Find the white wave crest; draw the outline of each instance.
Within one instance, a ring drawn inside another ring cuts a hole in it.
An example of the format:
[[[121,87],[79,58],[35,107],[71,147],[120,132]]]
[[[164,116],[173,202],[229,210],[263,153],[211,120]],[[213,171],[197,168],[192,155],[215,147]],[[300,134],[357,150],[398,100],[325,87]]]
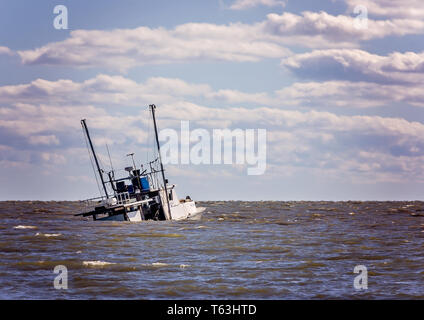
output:
[[[34,235],[37,236],[52,237],[58,237],[62,235],[61,233],[53,233],[55,234],[42,233],[38,232]]]
[[[102,266],[111,265],[115,264],[115,263],[103,261],[98,260],[96,261],[83,261],[83,265],[86,266]]]
[[[37,227],[35,226],[19,225],[17,226],[12,227],[15,229],[37,229]]]
[[[159,262],[155,262],[150,265],[158,267],[168,266],[168,264]]]

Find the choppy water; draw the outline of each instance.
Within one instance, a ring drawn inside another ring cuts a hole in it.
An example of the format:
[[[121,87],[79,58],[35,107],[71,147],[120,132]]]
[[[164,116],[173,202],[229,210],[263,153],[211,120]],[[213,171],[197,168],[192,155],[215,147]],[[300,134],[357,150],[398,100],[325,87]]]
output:
[[[101,299],[105,298],[120,299],[222,299],[278,299],[369,298],[424,299],[424,204],[420,202],[205,202],[197,204],[207,208],[201,221],[127,223],[116,222],[85,221],[72,215],[82,209],[78,202],[10,202],[0,202],[0,299]],[[68,270],[68,290],[56,290],[53,286],[54,275],[53,270],[56,265],[65,265]],[[353,281],[356,276],[353,272],[355,265],[365,265],[368,270],[368,289],[361,291],[354,290]]]

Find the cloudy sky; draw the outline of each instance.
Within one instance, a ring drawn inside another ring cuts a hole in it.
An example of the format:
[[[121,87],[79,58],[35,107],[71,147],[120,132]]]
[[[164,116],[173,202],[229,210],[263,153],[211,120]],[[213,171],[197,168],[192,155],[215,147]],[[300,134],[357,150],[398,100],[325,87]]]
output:
[[[148,159],[151,145],[147,107],[151,102],[157,105],[157,115],[160,128],[179,128],[180,120],[189,120],[191,128],[267,129],[267,170],[262,176],[248,176],[244,165],[174,165],[166,167],[169,180],[178,185],[180,197],[190,194],[195,200],[269,200],[411,200],[424,199],[424,2],[417,0],[297,0],[181,0],[177,1],[109,0],[28,1],[0,1],[0,199],[81,199],[99,195],[82,134],[80,119],[86,118],[103,164],[108,169],[106,142],[109,147],[115,167],[130,165],[127,152],[135,152],[137,163]],[[60,3],[68,8],[68,30],[58,30],[53,27],[53,8]],[[358,5],[368,10],[368,21],[358,21]]]

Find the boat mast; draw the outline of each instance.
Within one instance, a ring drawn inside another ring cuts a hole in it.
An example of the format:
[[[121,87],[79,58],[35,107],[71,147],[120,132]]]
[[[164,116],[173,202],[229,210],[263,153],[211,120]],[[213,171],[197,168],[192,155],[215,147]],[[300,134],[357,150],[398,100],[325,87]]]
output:
[[[89,133],[88,128],[86,124],[86,119],[82,119],[81,122],[81,124],[85,132],[88,139],[91,150],[94,158],[99,175],[101,180],[106,197],[107,199],[108,197],[108,195],[105,183],[103,177],[102,171],[98,162],[98,161],[92,142]]]
[[[156,120],[155,115],[155,110],[156,106],[153,104],[151,105],[149,105],[149,106],[151,110],[154,124],[155,136],[157,145],[159,161],[164,185],[167,203],[169,215],[172,217],[171,214],[170,206],[168,196],[167,186],[167,182],[165,178],[164,170],[162,161],[161,157],[160,146],[158,136]]]

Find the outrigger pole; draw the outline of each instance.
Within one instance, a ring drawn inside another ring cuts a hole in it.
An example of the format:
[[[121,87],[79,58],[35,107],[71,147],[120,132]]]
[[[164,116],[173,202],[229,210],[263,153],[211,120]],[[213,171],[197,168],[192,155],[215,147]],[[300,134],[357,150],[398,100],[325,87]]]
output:
[[[89,133],[86,123],[86,119],[82,119],[81,122],[81,124],[85,132],[89,142],[92,153],[94,158],[99,175],[101,180],[106,197],[107,199],[108,197],[108,195],[105,183],[103,177],[102,171],[98,162],[98,161],[92,142]]]
[[[151,110],[154,124],[155,136],[158,150],[158,154],[160,165],[162,175],[165,191],[167,203],[168,211],[170,216],[172,217],[171,214],[170,206],[168,196],[167,186],[167,182],[165,178],[164,170],[162,160],[161,158],[160,145],[158,137],[157,127],[155,115],[155,109],[157,107],[153,104],[151,105],[149,105],[149,106]]]

